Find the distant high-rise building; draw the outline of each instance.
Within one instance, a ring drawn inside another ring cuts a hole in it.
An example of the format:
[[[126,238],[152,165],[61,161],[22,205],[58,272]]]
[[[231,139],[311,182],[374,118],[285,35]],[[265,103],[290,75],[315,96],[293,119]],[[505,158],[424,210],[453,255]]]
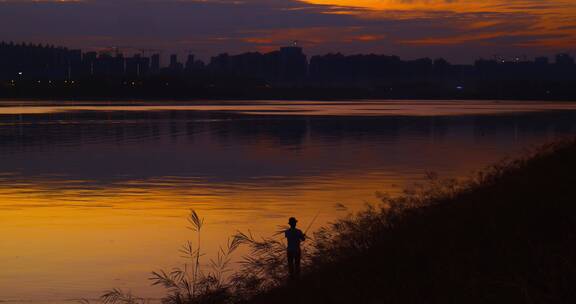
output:
[[[556,64],[563,65],[574,65],[575,63],[575,59],[569,54],[566,53],[556,54]]]
[[[153,54],[151,58],[151,64],[150,69],[152,73],[155,73],[159,71],[160,69],[160,54]]]
[[[170,57],[170,63],[169,68],[174,71],[178,71],[182,70],[182,64],[178,62],[178,58],[176,54],[172,54]]]
[[[134,78],[137,78],[145,76],[149,73],[150,69],[150,59],[146,57],[142,57],[139,53],[131,58],[126,58],[126,76]]]
[[[122,75],[125,73],[125,59],[123,54],[121,53],[116,52],[116,55],[114,59],[113,58],[112,71],[113,75],[117,76]]]
[[[88,52],[83,55],[82,62],[84,68],[84,72],[85,74],[90,76],[94,76],[97,57],[97,53],[95,52]]]
[[[223,53],[211,58],[210,65],[210,67],[213,73],[220,74],[226,74],[231,73],[229,65],[230,57],[227,53]]]
[[[306,77],[307,71],[307,59],[303,52],[302,48],[297,46],[292,46],[288,47],[282,47],[280,50],[280,69],[279,69],[281,81],[298,81],[302,80]]]
[[[91,75],[99,77],[113,78],[117,78],[122,76],[125,70],[125,60],[122,54],[118,54],[115,56],[113,56],[109,53],[102,53],[93,61]]]
[[[82,54],[81,50],[71,50],[69,53],[67,70],[66,73],[66,78],[69,80],[80,75],[79,73],[81,69],[82,59]]]
[[[139,75],[140,77],[148,75],[150,71],[150,58],[146,57],[140,57],[138,62],[139,70]]]
[[[264,54],[263,63],[263,72],[265,79],[269,80],[276,81],[280,78],[280,51],[274,51],[269,53]]]
[[[176,66],[178,62],[177,57],[177,55],[176,54],[172,54],[170,57],[170,67]]]
[[[189,54],[187,58],[186,64],[185,65],[185,69],[188,71],[190,71],[194,69],[195,63],[195,56],[191,54]]]
[[[549,64],[549,58],[547,57],[536,57],[534,61],[537,64],[541,65],[545,65]]]

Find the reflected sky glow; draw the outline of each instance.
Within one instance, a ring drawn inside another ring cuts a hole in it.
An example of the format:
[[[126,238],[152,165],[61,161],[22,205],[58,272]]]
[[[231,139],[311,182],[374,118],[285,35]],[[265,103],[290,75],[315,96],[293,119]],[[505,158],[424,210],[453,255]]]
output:
[[[498,114],[572,109],[576,111],[576,104],[568,102],[485,102],[467,101],[451,102],[433,101],[360,101],[352,103],[348,102],[321,102],[309,101],[289,102],[267,101],[239,102],[223,103],[223,104],[200,103],[193,105],[183,105],[176,102],[171,105],[160,105],[143,102],[133,102],[125,106],[119,105],[92,104],[84,102],[74,102],[63,105],[56,105],[50,102],[40,106],[37,102],[5,102],[0,108],[0,115],[29,114],[42,114],[81,111],[168,111],[172,110],[191,111],[209,111],[232,112],[244,114],[263,115],[276,115],[353,116],[436,116],[478,114]]]

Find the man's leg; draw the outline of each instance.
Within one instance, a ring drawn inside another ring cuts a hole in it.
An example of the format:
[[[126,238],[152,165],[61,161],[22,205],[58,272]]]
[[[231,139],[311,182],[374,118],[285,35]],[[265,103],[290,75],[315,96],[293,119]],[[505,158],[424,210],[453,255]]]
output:
[[[294,274],[295,278],[299,278],[300,276],[300,269],[301,253],[302,252],[298,251],[295,253],[294,260]]]
[[[287,255],[288,269],[290,279],[294,279],[295,273],[295,256],[293,252],[287,251]]]

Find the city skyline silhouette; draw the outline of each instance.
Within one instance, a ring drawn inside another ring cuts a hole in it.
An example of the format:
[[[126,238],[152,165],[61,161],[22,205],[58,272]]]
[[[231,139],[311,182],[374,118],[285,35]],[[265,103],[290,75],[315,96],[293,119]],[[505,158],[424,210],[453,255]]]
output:
[[[338,53],[308,56],[303,48],[294,43],[266,53],[250,52],[237,54],[221,53],[204,62],[190,52],[184,59],[175,54],[169,54],[169,61],[164,63],[161,54],[148,49],[133,55],[125,55],[118,49],[97,52],[26,43],[0,42],[0,97],[115,98],[210,98],[286,98],[290,99],[307,98],[357,98],[482,99],[545,99],[562,100],[576,97],[571,87],[576,83],[576,64],[573,56],[568,53],[560,53],[551,58],[544,56],[535,57],[519,56],[508,58],[500,56],[477,60],[472,64],[453,64],[443,58],[425,57],[413,60],[405,60],[393,54],[367,54],[345,55]]]

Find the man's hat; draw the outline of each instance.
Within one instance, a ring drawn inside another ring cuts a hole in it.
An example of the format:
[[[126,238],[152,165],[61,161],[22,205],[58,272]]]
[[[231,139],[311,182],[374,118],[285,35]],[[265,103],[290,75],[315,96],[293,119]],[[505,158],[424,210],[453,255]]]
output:
[[[290,224],[295,223],[293,224],[297,223],[297,221],[295,217],[290,217],[288,223]]]

